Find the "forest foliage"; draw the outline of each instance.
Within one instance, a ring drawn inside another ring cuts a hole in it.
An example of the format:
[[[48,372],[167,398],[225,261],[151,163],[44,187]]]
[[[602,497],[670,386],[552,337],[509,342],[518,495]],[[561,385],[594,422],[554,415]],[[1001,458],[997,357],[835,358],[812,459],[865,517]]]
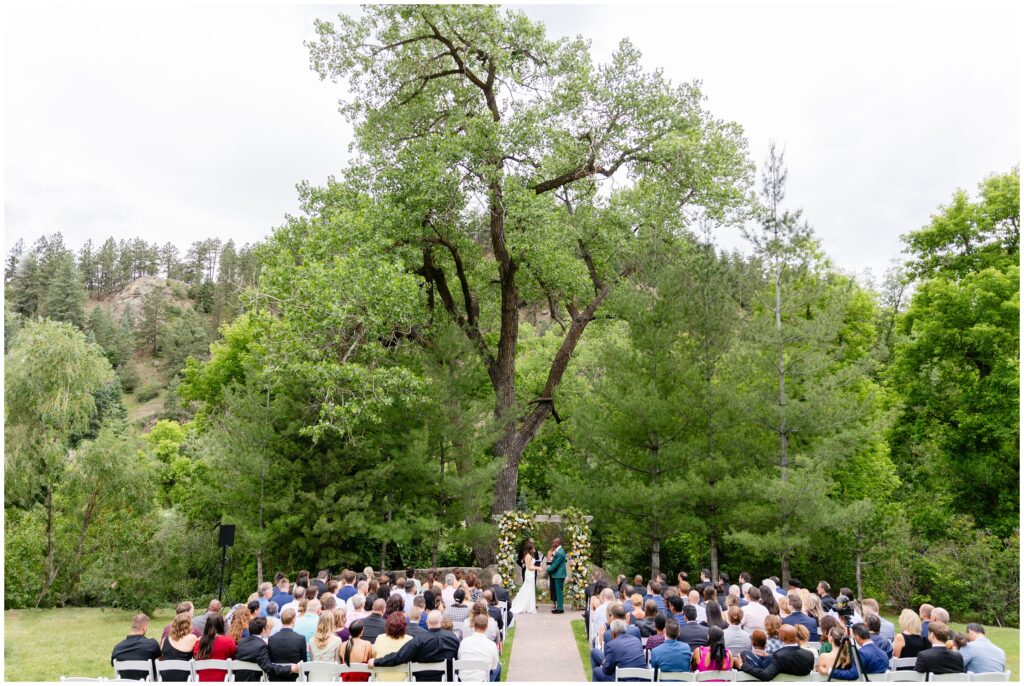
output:
[[[202,604],[217,588],[216,525],[239,525],[229,567],[229,598],[238,599],[277,570],[489,563],[493,557],[492,513],[512,507],[541,511],[575,504],[593,515],[594,561],[611,572],[740,571],[826,579],[899,608],[931,599],[961,619],[1017,625],[1019,532],[1019,170],[993,174],[972,194],[958,189],[922,228],[907,227],[905,260],[877,283],[845,273],[822,249],[811,224],[786,195],[786,162],[775,147],[756,176],[741,128],[707,112],[698,84],[670,84],[625,40],[606,65],[593,63],[586,42],[550,39],[540,24],[493,6],[379,6],[319,27],[309,52],[320,76],[346,81],[357,96],[342,105],[356,127],[355,159],[336,180],[299,186],[302,209],[256,246],[200,240],[185,251],[136,239],[69,250],[58,233],[10,251],[5,268],[6,607],[96,604],[146,608],[188,597]],[[167,400],[160,422],[141,429],[125,419],[125,394],[142,395],[131,360],[160,358]],[[102,304],[146,275],[184,292],[190,307],[175,306],[158,287],[116,321]],[[730,253],[716,247],[717,230],[741,226],[748,248]]]

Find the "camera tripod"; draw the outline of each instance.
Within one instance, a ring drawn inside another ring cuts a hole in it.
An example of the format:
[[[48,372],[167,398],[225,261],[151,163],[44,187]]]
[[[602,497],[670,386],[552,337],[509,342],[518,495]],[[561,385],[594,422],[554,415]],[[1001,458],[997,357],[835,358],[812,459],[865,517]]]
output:
[[[844,651],[848,651],[851,657],[851,661],[856,667],[858,675],[856,680],[863,681],[868,681],[858,648],[855,642],[851,640],[852,626],[849,615],[844,616],[845,634],[836,649],[837,653],[830,670],[826,681],[831,682],[835,671],[843,655]]]

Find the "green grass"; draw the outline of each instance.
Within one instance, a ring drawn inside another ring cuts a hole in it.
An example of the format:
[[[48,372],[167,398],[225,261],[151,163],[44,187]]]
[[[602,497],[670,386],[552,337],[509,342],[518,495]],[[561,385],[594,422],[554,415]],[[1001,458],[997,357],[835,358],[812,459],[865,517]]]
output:
[[[514,637],[517,628],[513,626],[507,632],[504,640],[502,644],[502,649],[500,657],[501,671],[501,676],[500,681],[507,681],[507,677],[509,669],[509,665]]]
[[[1020,676],[1020,630],[1016,628],[1003,628],[985,625],[986,636],[1006,653],[1006,669],[1011,672],[1010,681],[1018,680]],[[949,626],[952,631],[966,633],[966,624],[950,622]],[[886,615],[885,618],[894,623],[898,634],[899,628],[897,616]]]
[[[589,641],[584,620],[579,618],[578,620],[571,620],[571,624],[574,636],[580,656],[585,676],[588,682],[592,680],[592,674]]]
[[[64,608],[44,610],[5,610],[4,644],[5,654],[4,677],[6,681],[58,681],[61,675],[113,678],[110,657],[113,647],[128,635],[133,612],[119,609],[89,608]],[[173,617],[173,608],[166,608],[156,612],[151,619],[147,635],[158,640],[163,628]]]

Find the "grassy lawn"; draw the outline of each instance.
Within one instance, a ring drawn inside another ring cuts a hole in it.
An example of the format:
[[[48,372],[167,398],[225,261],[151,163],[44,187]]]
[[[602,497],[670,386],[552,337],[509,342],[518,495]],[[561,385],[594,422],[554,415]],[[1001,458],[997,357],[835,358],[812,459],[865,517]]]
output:
[[[110,657],[113,647],[129,634],[132,612],[118,609],[90,608],[65,608],[45,610],[5,610],[4,644],[5,654],[4,677],[6,681],[58,681],[61,675],[113,678]],[[158,640],[163,628],[173,617],[173,608],[166,608],[159,611],[152,617],[147,635]],[[55,644],[60,646],[59,652],[54,651]]]
[[[583,619],[571,620],[572,629],[580,656],[585,676],[588,681],[592,681],[592,674],[589,643],[585,623]]]
[[[516,630],[516,626],[512,626],[506,633],[504,642],[502,644],[502,650],[500,655],[501,673],[500,681],[507,681],[509,665],[513,642]]]

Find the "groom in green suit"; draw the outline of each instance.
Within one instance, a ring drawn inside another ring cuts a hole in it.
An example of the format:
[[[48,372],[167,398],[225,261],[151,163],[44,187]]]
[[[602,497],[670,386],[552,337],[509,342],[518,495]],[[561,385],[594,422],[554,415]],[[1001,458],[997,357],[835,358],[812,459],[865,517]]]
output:
[[[567,575],[566,562],[566,554],[559,538],[555,538],[547,556],[547,575],[551,583],[552,590],[555,607],[552,612],[556,614],[564,613],[563,605],[564,599],[563,586]]]

